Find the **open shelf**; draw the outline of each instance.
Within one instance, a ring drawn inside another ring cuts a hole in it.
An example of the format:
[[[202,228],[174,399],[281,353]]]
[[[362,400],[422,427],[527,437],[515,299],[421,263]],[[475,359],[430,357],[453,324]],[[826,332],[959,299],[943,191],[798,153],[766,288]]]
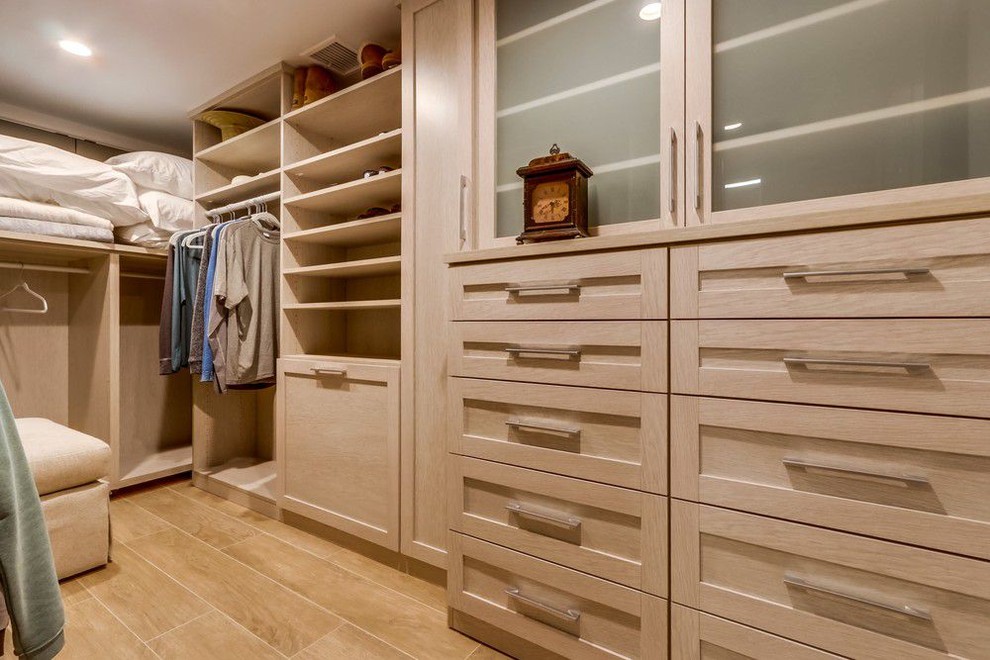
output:
[[[401,300],[397,299],[391,299],[387,300],[366,300],[335,302],[305,303],[286,304],[282,308],[286,310],[301,311],[309,310],[318,311],[342,311],[363,310],[396,309],[401,306]]]
[[[285,168],[285,172],[299,184],[307,182],[325,185],[343,181],[352,181],[360,178],[365,170],[385,165],[395,168],[401,167],[401,127],[341,148],[312,157]]]
[[[284,241],[330,246],[347,247],[399,241],[401,233],[401,213],[387,215],[341,223],[330,226],[282,234]]]
[[[327,139],[327,147],[338,148],[376,136],[384,130],[391,130],[401,126],[401,108],[402,102],[401,75],[402,67],[398,66],[287,114],[282,118],[293,130]],[[287,155],[287,166],[301,159]],[[326,151],[330,149],[324,148],[318,151]]]
[[[309,277],[348,278],[369,277],[399,273],[401,265],[401,256],[388,256],[383,257],[320,265],[284,269],[284,274],[288,276]]]
[[[281,356],[285,360],[301,360],[305,361],[320,360],[348,362],[346,363],[388,366],[399,366],[401,361],[397,358],[393,358],[369,356],[349,354],[293,354]]]
[[[280,163],[280,120],[275,119],[235,137],[198,152],[196,158],[211,164],[240,171],[266,172],[278,168]]]
[[[184,446],[166,449],[150,455],[132,466],[125,466],[120,478],[114,486],[118,488],[124,487],[182,473],[188,471],[192,468],[192,444]]]
[[[277,168],[253,177],[249,180],[235,184],[231,184],[205,192],[197,196],[195,200],[208,209],[257,196],[278,191],[280,186],[280,172]]]
[[[389,208],[401,199],[401,168],[393,171],[295,196],[283,201],[286,206],[322,212],[338,217],[353,217],[374,206]]]
[[[251,495],[272,503],[275,501],[276,463],[272,460],[268,460],[251,457],[234,458],[221,465],[201,472],[208,478],[247,494]]]

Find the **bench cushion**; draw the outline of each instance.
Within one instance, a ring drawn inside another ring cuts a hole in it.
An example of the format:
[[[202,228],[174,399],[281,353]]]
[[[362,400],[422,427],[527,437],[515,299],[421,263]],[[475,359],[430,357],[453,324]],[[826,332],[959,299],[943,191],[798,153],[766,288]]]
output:
[[[24,418],[16,420],[19,434],[40,495],[45,495],[87,484],[106,477],[109,471],[111,454],[109,446],[103,441],[43,418]]]

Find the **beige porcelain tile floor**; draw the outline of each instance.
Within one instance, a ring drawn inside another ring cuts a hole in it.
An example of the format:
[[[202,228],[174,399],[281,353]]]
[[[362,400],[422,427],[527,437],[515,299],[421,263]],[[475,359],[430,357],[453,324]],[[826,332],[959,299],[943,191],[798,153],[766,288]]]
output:
[[[241,660],[292,658],[315,660],[338,658],[361,660],[412,658],[455,660],[506,657],[447,628],[443,588],[409,575],[329,541],[268,518],[192,487],[188,481],[174,481],[114,497],[111,506],[115,561],[110,566],[61,583],[67,618],[66,647],[59,659],[112,659]]]

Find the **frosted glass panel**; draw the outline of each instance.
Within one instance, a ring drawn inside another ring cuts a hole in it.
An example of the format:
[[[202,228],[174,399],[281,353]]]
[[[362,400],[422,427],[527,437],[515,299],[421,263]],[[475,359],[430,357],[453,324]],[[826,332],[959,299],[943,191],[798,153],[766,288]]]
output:
[[[973,0],[713,0],[713,210],[717,211],[990,176],[990,1]]]
[[[553,143],[587,163],[595,173],[589,181],[589,222],[592,226],[655,219],[660,217],[660,22],[640,20],[638,13],[647,0],[498,0],[496,4],[497,48],[497,109],[496,230],[498,236],[515,236],[523,229],[522,181],[514,172],[532,159],[546,154]]]

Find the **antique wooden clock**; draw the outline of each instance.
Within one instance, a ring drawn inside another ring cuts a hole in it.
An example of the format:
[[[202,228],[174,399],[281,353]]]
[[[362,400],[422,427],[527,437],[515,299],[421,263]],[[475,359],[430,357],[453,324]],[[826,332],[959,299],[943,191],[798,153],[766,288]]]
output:
[[[517,243],[534,242],[588,236],[588,178],[593,175],[592,170],[580,160],[567,153],[562,153],[555,143],[550,150],[550,155],[534,159],[526,166],[518,169],[517,174],[524,179],[524,230],[516,239]]]

